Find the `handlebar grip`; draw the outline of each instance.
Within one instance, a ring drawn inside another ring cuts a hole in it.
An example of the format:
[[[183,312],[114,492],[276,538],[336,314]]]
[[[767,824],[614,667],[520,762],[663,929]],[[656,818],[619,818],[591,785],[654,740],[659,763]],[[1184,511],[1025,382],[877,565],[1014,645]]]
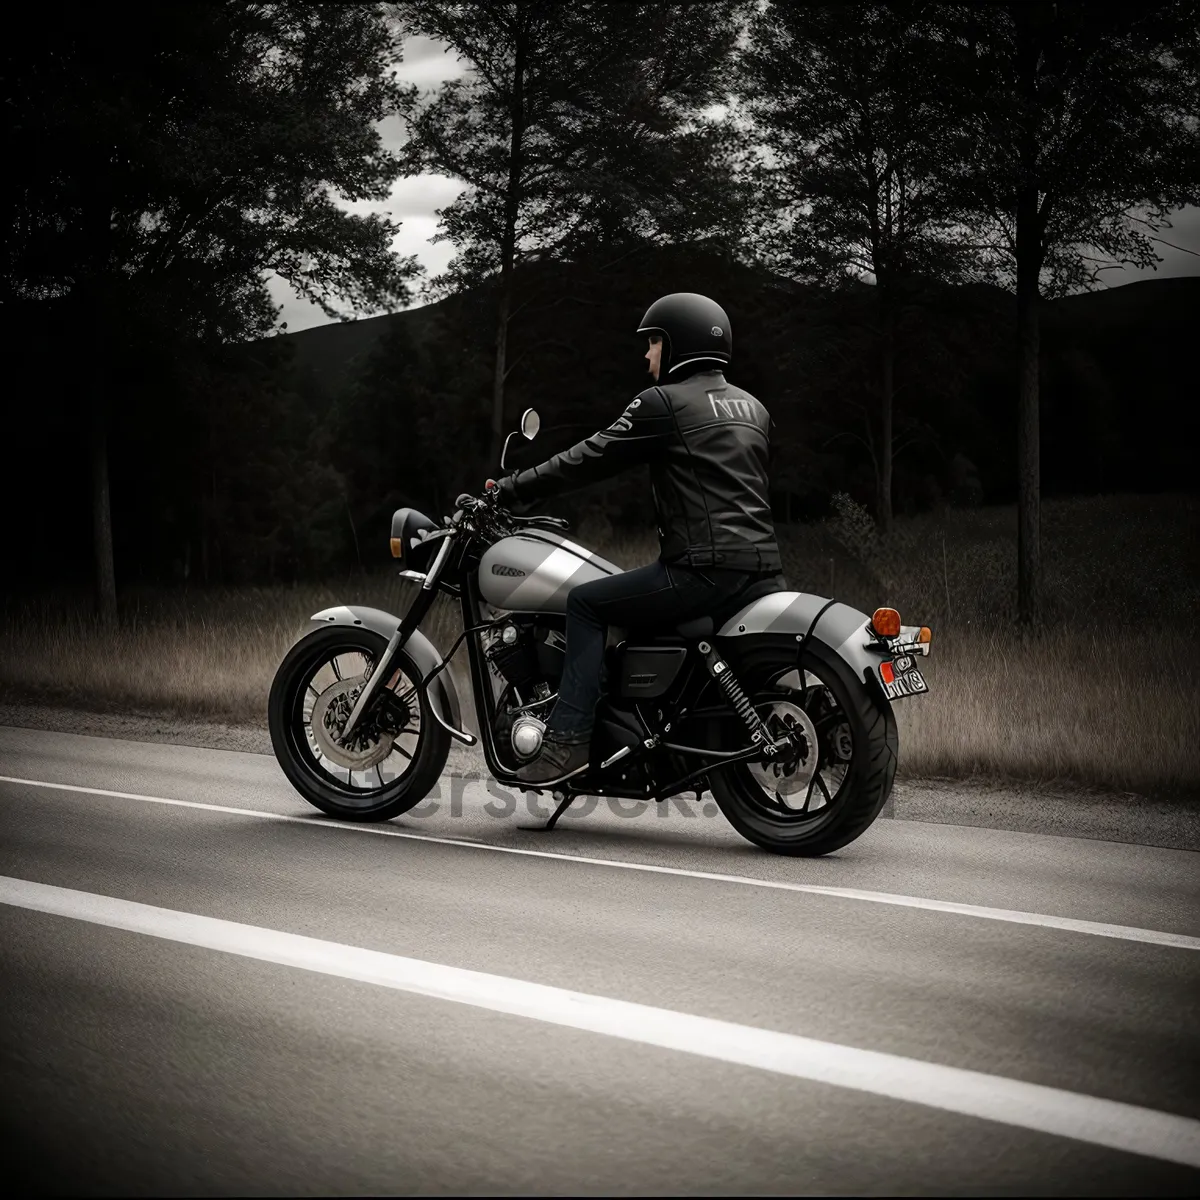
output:
[[[566,530],[570,529],[570,523],[565,519],[542,515],[533,515],[529,516],[516,516],[511,519],[518,524],[533,525],[540,525],[546,527]]]

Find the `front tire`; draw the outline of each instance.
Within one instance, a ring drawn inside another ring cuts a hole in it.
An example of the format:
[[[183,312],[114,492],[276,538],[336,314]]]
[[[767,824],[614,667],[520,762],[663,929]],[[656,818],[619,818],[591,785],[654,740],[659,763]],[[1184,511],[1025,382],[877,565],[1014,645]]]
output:
[[[366,666],[378,662],[388,642],[367,628],[328,625],[307,634],[291,648],[278,669],[270,691],[268,717],[273,749],[283,772],[302,797],[317,808],[338,819],[361,822],[386,821],[413,808],[428,794],[446,766],[451,735],[434,719],[427,694],[415,686],[422,677],[419,668],[402,649],[394,661],[389,716],[395,719],[381,727],[373,742],[367,737],[358,762],[343,766],[325,755],[324,750],[336,750],[321,731],[313,732],[313,718],[328,719],[336,727],[336,713],[329,715],[332,704],[352,705],[355,683]]]
[[[746,763],[713,770],[710,777],[714,799],[731,825],[748,840],[775,853],[794,856],[818,856],[834,852],[856,839],[873,823],[891,791],[897,766],[898,732],[891,704],[871,694],[839,655],[815,640],[806,648],[803,662],[797,662],[794,647],[762,646],[741,654],[736,675],[759,712],[807,706],[821,715],[807,727],[816,730],[816,784],[833,764],[840,768],[838,786],[832,791],[821,785],[828,798],[812,813],[796,811],[797,799],[773,795]],[[721,722],[726,736],[741,723]],[[745,734],[739,731],[739,744],[745,744]]]

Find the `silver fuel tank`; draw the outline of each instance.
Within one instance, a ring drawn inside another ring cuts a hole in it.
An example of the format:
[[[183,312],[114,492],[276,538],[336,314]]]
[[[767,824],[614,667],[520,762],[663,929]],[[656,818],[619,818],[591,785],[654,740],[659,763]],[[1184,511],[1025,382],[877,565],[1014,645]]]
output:
[[[483,554],[477,579],[482,597],[495,608],[512,611],[565,613],[568,592],[576,585],[619,573],[621,568],[552,531],[540,529],[501,539]]]

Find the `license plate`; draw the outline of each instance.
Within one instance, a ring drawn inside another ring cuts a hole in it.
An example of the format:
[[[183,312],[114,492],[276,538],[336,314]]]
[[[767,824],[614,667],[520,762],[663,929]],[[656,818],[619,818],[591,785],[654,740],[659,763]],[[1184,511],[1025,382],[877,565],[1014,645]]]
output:
[[[884,682],[881,675],[881,684],[888,699],[893,700],[923,693],[928,691],[928,685],[919,670],[913,667],[902,674],[897,671],[892,683]]]

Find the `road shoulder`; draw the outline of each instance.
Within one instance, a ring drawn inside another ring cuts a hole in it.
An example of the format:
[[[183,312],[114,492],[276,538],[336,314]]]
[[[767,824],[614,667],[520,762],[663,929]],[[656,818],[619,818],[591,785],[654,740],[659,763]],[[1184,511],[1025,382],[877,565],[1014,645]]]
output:
[[[903,779],[896,781],[890,815],[899,820],[961,825],[1192,850],[1200,849],[1200,796],[1154,797],[1067,785],[1057,781],[1044,783],[981,780]],[[32,704],[0,702],[0,725],[138,741],[271,755],[270,736],[265,726],[218,724],[144,712],[89,712]],[[479,779],[488,777],[479,750],[453,744],[447,766],[448,775]]]

